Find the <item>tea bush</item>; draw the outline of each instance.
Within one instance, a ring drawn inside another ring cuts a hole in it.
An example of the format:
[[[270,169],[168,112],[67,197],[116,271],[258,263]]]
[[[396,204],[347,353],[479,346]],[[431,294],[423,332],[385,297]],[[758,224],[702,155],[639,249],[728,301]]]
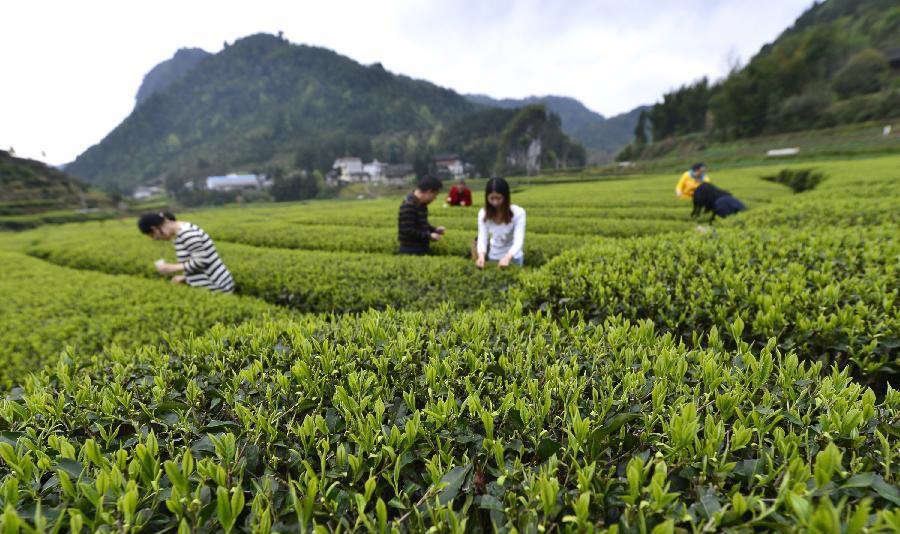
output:
[[[0,296],[0,353],[2,360],[0,367],[0,387],[8,386],[15,379],[21,379],[25,372],[37,370],[46,363],[54,364],[61,351],[71,346],[78,354],[88,355],[102,352],[104,348],[113,344],[132,349],[145,344],[156,344],[163,340],[184,337],[194,333],[200,334],[216,323],[237,324],[247,320],[284,316],[284,311],[255,299],[215,294],[127,277],[76,271],[55,266],[18,254],[0,252]]]
[[[603,212],[598,210],[593,218],[587,217],[546,216],[532,217],[530,212],[527,221],[527,245],[532,236],[542,234],[593,235],[611,237],[624,237],[682,230],[690,227],[688,216],[691,209],[684,207],[684,220],[658,220],[643,218],[603,218]],[[213,235],[219,232],[233,230],[251,223],[264,225],[276,223],[288,233],[307,232],[316,225],[324,225],[327,231],[350,232],[359,229],[382,229],[384,238],[393,238],[393,248],[397,247],[397,215],[395,207],[390,213],[375,212],[365,213],[330,213],[326,215],[311,213],[293,216],[287,221],[251,220],[239,226],[232,220],[217,222],[208,215],[199,214],[191,219]],[[431,216],[429,222],[436,226],[446,226],[449,236],[458,236],[464,239],[473,239],[477,233],[477,211],[469,210],[471,217],[453,217]]]
[[[432,208],[432,223],[450,228],[435,258],[405,258],[384,254],[394,237],[398,199],[212,209],[184,217],[209,230],[245,294],[325,315],[297,315],[255,299],[210,294],[154,281],[153,259],[172,256],[172,246],[140,237],[132,222],[85,223],[0,237],[6,272],[23,271],[4,281],[0,339],[17,347],[2,350],[8,387],[0,403],[0,532],[530,532],[653,534],[719,532],[879,533],[900,531],[900,395],[892,385],[897,373],[897,235],[898,157],[816,164],[830,179],[802,195],[757,177],[773,170],[752,166],[712,175],[752,209],[697,233],[683,231],[628,240],[604,239],[594,235],[632,236],[688,229],[689,204],[672,198],[676,175],[516,189],[513,199],[529,211],[526,258],[550,260],[541,270],[479,271],[460,257],[475,231],[475,210]],[[428,312],[365,311],[392,306]],[[258,311],[281,316],[254,322]],[[39,374],[25,375],[53,354]],[[71,341],[77,348],[56,356]]]
[[[765,180],[783,184],[789,186],[793,191],[797,193],[813,189],[827,177],[824,174],[813,169],[783,169],[776,174],[762,177]]]
[[[72,210],[61,210],[57,211],[49,211],[40,213],[28,214],[0,215],[0,230],[24,230],[38,227],[47,224],[59,224],[80,221],[85,221],[102,220],[117,217],[119,213],[111,211],[83,212]]]
[[[238,294],[258,297],[271,303],[283,305],[305,312],[355,312],[373,308],[428,309],[448,300],[460,307],[473,307],[502,300],[506,289],[519,275],[519,269],[499,270],[495,268],[477,269],[467,259],[443,257],[422,257],[269,249],[229,243],[218,243],[217,248],[235,280]],[[171,243],[155,242],[138,235],[131,239],[115,239],[115,234],[91,233],[78,229],[71,232],[55,232],[27,246],[28,253],[58,265],[115,274],[127,274],[159,279],[152,262],[161,255],[174,261]]]
[[[272,222],[252,222],[239,225],[217,223],[205,223],[204,227],[220,241],[246,244],[259,247],[349,252],[358,253],[392,254],[398,249],[397,232],[396,228],[358,227],[331,225],[307,225],[276,221]],[[597,240],[588,236],[534,233],[527,236],[524,250],[527,266],[542,265],[565,250],[571,249]],[[449,230],[441,241],[431,244],[431,254],[439,256],[452,256],[468,258],[477,233]]]
[[[774,202],[762,208],[742,213],[741,217],[731,217],[721,222],[722,226],[744,228],[775,227],[779,226],[794,229],[804,227],[827,227],[836,226],[845,227],[852,226],[859,227],[883,225],[900,225],[900,212],[897,195],[884,198],[868,198],[862,197],[834,198],[831,194],[825,195],[813,193],[797,196],[793,202]]]
[[[700,349],[656,333],[650,322],[595,325],[572,317],[558,321],[513,310],[458,313],[445,309],[429,313],[374,312],[335,321],[309,317],[262,326],[216,327],[207,337],[174,342],[169,348],[111,352],[107,358],[80,365],[64,361],[25,382],[0,403],[0,498],[3,527],[76,532],[427,532],[749,532],[887,532],[900,526],[898,429],[900,393],[889,389],[881,402],[842,371],[804,362],[769,343],[753,352],[743,342],[730,352],[715,328]]]
[[[900,253],[895,226],[866,228],[820,228],[806,231],[783,229],[725,230],[712,234],[683,236],[676,241],[667,236],[588,246],[562,255],[540,270],[525,277],[512,295],[530,309],[547,309],[557,314],[565,310],[580,310],[589,318],[601,319],[618,315],[633,319],[650,319],[664,331],[689,339],[714,327],[729,329],[739,322],[745,325],[740,337],[759,346],[774,336],[782,350],[795,349],[803,355],[828,361],[853,362],[861,373],[899,373],[896,355],[900,340],[900,313],[897,308]]]

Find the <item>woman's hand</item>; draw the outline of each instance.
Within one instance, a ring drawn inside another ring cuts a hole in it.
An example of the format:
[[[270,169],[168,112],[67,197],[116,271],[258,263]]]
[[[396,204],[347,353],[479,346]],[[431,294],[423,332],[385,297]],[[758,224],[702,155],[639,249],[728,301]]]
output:
[[[171,282],[174,284],[180,284],[185,282],[185,276],[183,275],[177,275],[173,277],[172,276]]]
[[[170,263],[160,262],[156,261],[155,265],[157,272],[164,275],[177,273],[184,270],[183,264],[179,263],[172,264]]]
[[[485,264],[485,255],[483,254],[479,254],[477,259],[475,263],[478,268],[483,268]]]
[[[504,255],[499,261],[497,266],[501,268],[509,266],[510,263],[512,259],[513,258],[509,255]]]

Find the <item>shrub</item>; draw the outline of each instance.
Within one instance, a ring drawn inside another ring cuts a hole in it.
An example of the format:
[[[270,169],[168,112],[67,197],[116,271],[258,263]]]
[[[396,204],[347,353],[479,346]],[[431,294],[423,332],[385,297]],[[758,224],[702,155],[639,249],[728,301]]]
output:
[[[900,317],[894,304],[897,298],[897,260],[900,250],[893,226],[864,229],[818,227],[792,230],[788,228],[725,229],[714,234],[692,236],[676,241],[666,236],[636,239],[626,243],[593,245],[563,254],[537,272],[524,277],[512,296],[530,310],[545,309],[557,314],[575,310],[597,320],[619,315],[634,320],[648,319],[667,332],[688,340],[714,327],[728,331],[738,321],[746,325],[738,337],[759,346],[774,336],[783,350],[796,349],[800,354],[827,362],[854,363],[861,378],[877,380],[873,373],[897,373],[896,349],[900,343]]]
[[[872,48],[867,48],[852,56],[847,62],[835,75],[832,81],[832,87],[841,98],[847,98],[852,96],[871,93],[879,91],[882,87],[890,70],[890,66],[885,55],[881,52]]]
[[[831,103],[831,98],[827,92],[820,90],[812,90],[799,95],[788,97],[778,109],[776,116],[772,118],[770,124],[778,131],[787,131],[808,129],[812,125],[816,124],[819,119]]]
[[[702,347],[689,347],[655,333],[651,324],[558,322],[539,315],[483,311],[461,314],[443,310],[427,314],[371,313],[336,321],[311,317],[232,329],[216,328],[203,338],[179,341],[164,349],[110,352],[108,358],[84,364],[59,362],[0,401],[0,481],[4,529],[60,524],[69,531],[322,532],[526,531],[539,525],[568,532],[815,531],[826,517],[838,532],[886,532],[897,519],[898,441],[892,430],[900,409],[900,394],[890,389],[881,402],[841,371],[803,362],[768,345],[752,352],[742,343],[729,352],[715,330]]]
[[[769,176],[763,176],[762,179],[772,182],[780,183],[788,186],[796,193],[813,189],[826,178],[824,174],[813,169],[783,169],[775,175]]]
[[[399,256],[382,254],[366,254],[268,249],[229,243],[218,243],[217,248],[235,280],[238,294],[251,296],[306,312],[357,312],[372,308],[430,309],[443,302],[452,302],[461,307],[474,307],[501,300],[507,287],[519,274],[518,270],[476,269],[471,261],[460,258]],[[157,257],[172,257],[171,244],[148,241],[129,229],[122,239],[116,239],[117,231],[92,233],[86,229],[74,229],[70,233],[58,232],[40,239],[27,247],[27,253],[59,265],[116,274],[127,274],[160,279],[152,264]]]
[[[0,388],[6,388],[14,379],[20,381],[26,372],[35,371],[46,364],[55,364],[57,358],[67,347],[82,355],[100,355],[111,345],[132,349],[164,340],[202,333],[216,323],[237,324],[246,320],[283,316],[285,312],[255,299],[222,295],[120,276],[70,270],[19,254],[0,252],[0,294],[4,295],[0,301]]]

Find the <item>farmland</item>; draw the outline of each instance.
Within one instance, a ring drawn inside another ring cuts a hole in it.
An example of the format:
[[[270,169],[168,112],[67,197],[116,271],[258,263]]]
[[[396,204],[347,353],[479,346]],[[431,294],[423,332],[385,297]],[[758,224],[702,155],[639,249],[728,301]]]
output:
[[[151,265],[156,258],[174,259],[171,244],[141,237],[132,220],[76,223],[1,234],[0,335],[0,523],[7,532],[592,532],[648,534],[716,532],[900,532],[900,433],[898,273],[900,266],[900,156],[812,164],[826,179],[803,194],[761,178],[801,164],[712,171],[713,181],[747,203],[749,211],[698,230],[687,203],[674,198],[675,175],[640,175],[593,182],[517,185],[512,200],[528,210],[524,269],[478,271],[466,257],[475,231],[475,209],[432,207],[430,221],[448,231],[426,259],[394,256],[398,198],[226,207],[177,215],[209,231],[239,286],[236,295],[215,295],[161,281]]]

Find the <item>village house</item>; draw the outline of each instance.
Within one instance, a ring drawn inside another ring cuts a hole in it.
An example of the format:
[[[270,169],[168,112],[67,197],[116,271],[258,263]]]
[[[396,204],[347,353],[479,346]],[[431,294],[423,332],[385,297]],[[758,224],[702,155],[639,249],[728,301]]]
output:
[[[456,154],[443,154],[435,156],[434,160],[438,175],[444,178],[451,178],[455,179],[464,178],[466,175],[466,165]]]
[[[385,165],[384,171],[384,180],[387,185],[402,186],[410,184],[415,178],[415,173],[413,165],[404,163],[402,164],[391,164]]]
[[[131,197],[136,200],[143,200],[152,197],[161,195],[165,192],[162,187],[155,185],[151,186],[141,186],[137,187]]]
[[[363,172],[363,167],[362,160],[358,157],[342,157],[335,160],[332,167],[341,171],[341,175],[348,175]]]
[[[264,175],[249,174],[243,175],[233,174],[229,174],[224,176],[211,176],[206,179],[206,185],[207,189],[215,191],[229,191],[247,189],[260,189],[269,185]]]
[[[335,185],[340,182],[345,183],[365,183],[395,185],[407,185],[415,175],[413,166],[409,164],[390,164],[381,162],[376,159],[368,163],[363,163],[359,157],[343,157],[335,160],[332,169],[326,176],[326,181],[331,185]]]
[[[363,172],[368,174],[370,181],[378,183],[383,181],[384,177],[384,171],[387,165],[387,164],[380,162],[375,158],[372,162],[363,164]]]

